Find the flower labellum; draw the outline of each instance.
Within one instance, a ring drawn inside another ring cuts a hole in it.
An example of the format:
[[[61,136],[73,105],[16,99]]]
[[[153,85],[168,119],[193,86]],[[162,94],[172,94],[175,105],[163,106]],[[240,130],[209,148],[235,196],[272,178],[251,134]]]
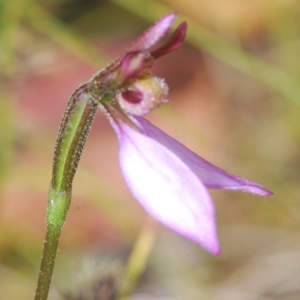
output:
[[[140,79],[133,83],[131,87],[127,90],[118,94],[116,98],[117,101],[125,112],[132,115],[144,115],[148,113],[153,109],[157,107],[163,103],[167,102],[168,88],[163,79],[151,76]]]
[[[108,118],[116,132],[119,140],[119,158],[121,170],[128,186],[134,196],[151,216],[180,234],[196,242],[208,251],[214,254],[218,254],[220,249],[216,231],[214,208],[207,188],[237,190],[247,192],[261,196],[267,196],[273,193],[258,184],[232,175],[208,162],[162,131],[141,117],[167,101],[168,88],[163,79],[155,78],[151,73],[151,67],[156,59],[179,48],[183,42],[186,34],[187,26],[186,22],[181,23],[164,45],[155,50],[150,49],[168,32],[177,15],[172,13],[165,16],[145,32],[127,51],[124,55],[117,59],[109,66],[95,75],[91,82],[100,92],[104,90],[109,97],[99,96],[99,106]]]

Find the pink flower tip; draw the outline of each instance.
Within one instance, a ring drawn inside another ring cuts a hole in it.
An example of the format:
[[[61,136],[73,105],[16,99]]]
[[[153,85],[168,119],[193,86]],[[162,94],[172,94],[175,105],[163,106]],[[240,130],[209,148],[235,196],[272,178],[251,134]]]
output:
[[[176,14],[175,13],[171,13],[164,16],[145,32],[144,33],[133,45],[129,50],[130,51],[138,51],[147,50],[149,49],[158,42],[161,38],[167,34],[170,29],[172,24],[176,18]]]
[[[177,28],[169,39],[168,39],[166,43],[159,48],[151,52],[152,57],[157,58],[174,51],[178,49],[182,44],[185,38],[187,29],[187,22],[182,22]]]

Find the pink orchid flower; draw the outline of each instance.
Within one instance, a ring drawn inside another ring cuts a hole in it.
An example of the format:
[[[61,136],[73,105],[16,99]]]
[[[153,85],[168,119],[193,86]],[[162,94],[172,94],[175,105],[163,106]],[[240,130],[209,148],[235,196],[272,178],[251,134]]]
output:
[[[154,60],[177,49],[183,42],[186,32],[187,26],[185,22],[180,24],[166,43],[155,51],[149,51],[169,30],[176,16],[175,14],[167,14],[141,36],[127,51],[110,66],[96,75],[97,83],[101,79],[106,88],[111,86],[115,96],[113,101],[100,101],[100,108],[105,112],[118,136],[120,149],[119,154],[120,166],[126,182],[132,193],[149,214],[162,223],[180,234],[198,243],[208,251],[214,254],[218,254],[220,249],[216,231],[214,207],[209,194],[207,188],[234,190],[239,190],[262,196],[267,196],[273,193],[258,184],[232,175],[208,162],[150,123],[141,116],[147,113],[167,100],[168,88],[162,79],[152,77],[150,69]]]

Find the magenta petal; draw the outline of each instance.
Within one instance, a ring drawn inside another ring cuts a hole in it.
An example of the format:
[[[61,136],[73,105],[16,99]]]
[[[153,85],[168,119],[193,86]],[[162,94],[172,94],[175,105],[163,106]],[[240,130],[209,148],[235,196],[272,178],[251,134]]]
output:
[[[135,117],[135,120],[140,124],[143,134],[154,140],[167,148],[183,161],[198,177],[206,187],[216,189],[239,190],[262,196],[268,196],[273,193],[258,184],[236,176],[232,175],[208,162],[165,133],[143,118],[139,117]]]
[[[130,52],[146,50],[150,48],[156,43],[165,35],[167,34],[170,28],[176,17],[176,13],[171,13],[164,16],[145,32],[144,33],[133,45],[129,50]]]
[[[151,56],[156,59],[164,55],[174,51],[178,49],[182,44],[185,38],[187,29],[187,23],[183,21],[176,29],[172,35],[167,41],[165,44],[164,44],[159,48],[151,52]]]
[[[189,167],[178,157],[162,144],[147,136],[142,134],[125,124],[119,124],[118,133],[120,148],[119,156],[121,169],[127,184],[135,197],[147,211],[152,216],[167,226],[186,237],[202,245],[205,249],[214,254],[219,254],[219,247],[215,225],[214,209],[209,195],[206,189],[199,179]]]

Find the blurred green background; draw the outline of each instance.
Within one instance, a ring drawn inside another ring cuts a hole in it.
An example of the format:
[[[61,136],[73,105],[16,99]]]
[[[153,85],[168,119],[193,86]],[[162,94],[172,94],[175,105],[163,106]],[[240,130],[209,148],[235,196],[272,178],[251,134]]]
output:
[[[274,197],[262,198],[238,192],[210,191],[215,203],[222,254],[218,257],[211,256],[197,245],[158,225],[156,241],[146,269],[130,299],[140,300],[153,299],[217,300],[300,299],[300,236],[298,232],[300,215],[300,2],[291,0],[255,0],[251,1],[223,0],[102,1],[98,0],[0,0],[0,9],[0,275],[0,299],[31,299],[35,288],[45,230],[44,221],[47,191],[51,176],[52,158],[56,136],[66,102],[76,87],[122,52],[150,25],[166,13],[173,11],[178,13],[176,24],[186,19],[189,26],[186,42],[178,51],[156,61],[153,72],[166,80],[170,88],[169,103],[147,116],[152,122],[208,160],[232,173],[260,183],[274,192]],[[98,112],[75,178],[72,203],[62,235],[52,288],[49,299],[95,299],[75,296],[110,279],[114,282],[122,271],[141,228],[146,215],[130,194],[122,178],[118,165],[118,149],[116,136],[104,116]]]

